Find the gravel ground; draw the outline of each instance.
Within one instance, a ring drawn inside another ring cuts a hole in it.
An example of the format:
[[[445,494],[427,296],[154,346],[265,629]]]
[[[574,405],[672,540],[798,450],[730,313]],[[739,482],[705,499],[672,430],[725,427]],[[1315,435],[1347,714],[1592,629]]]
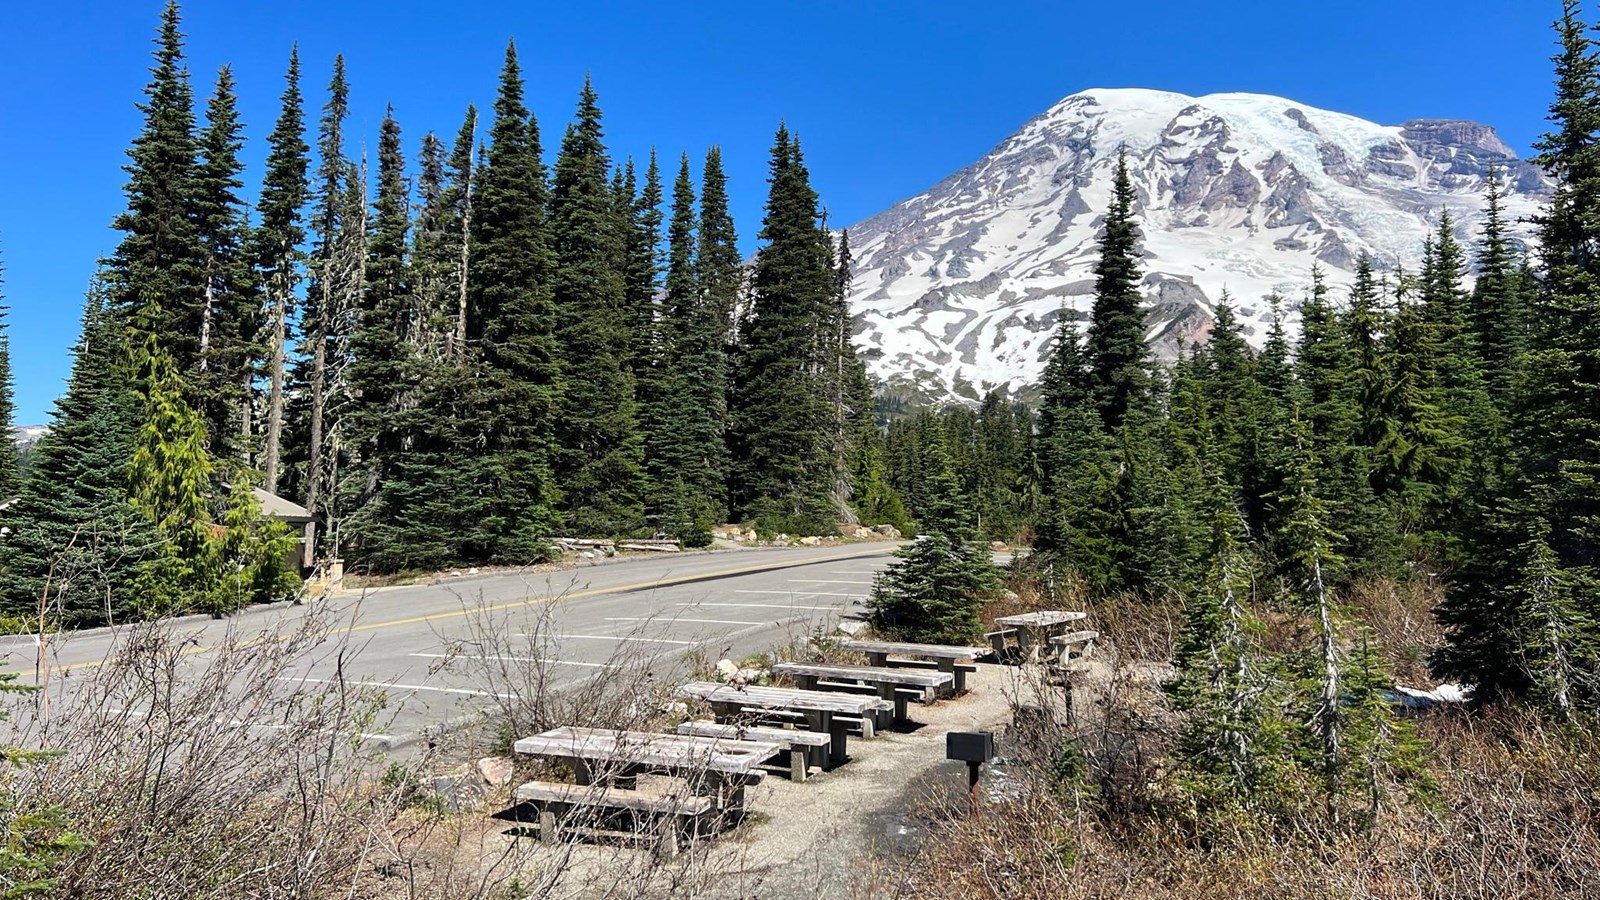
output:
[[[748,794],[750,816],[739,828],[717,837],[709,850],[692,852],[677,862],[653,867],[646,851],[584,843],[566,846],[553,858],[526,837],[522,846],[533,851],[533,870],[553,866],[565,872],[563,882],[578,890],[561,896],[632,896],[640,885],[632,873],[651,871],[643,880],[658,887],[660,895],[773,900],[868,897],[873,876],[884,859],[916,847],[918,810],[962,808],[966,801],[966,765],[945,760],[945,733],[951,731],[999,731],[1011,721],[1009,697],[1017,696],[1019,668],[981,664],[977,673],[968,675],[968,694],[958,699],[911,707],[912,728],[879,733],[871,742],[851,737],[847,764],[797,785],[781,774],[770,774]],[[509,834],[489,842],[502,848]]]
[[[964,802],[967,776],[965,763],[945,761],[945,733],[951,731],[997,731],[1010,721],[1009,694],[1018,669],[982,664],[977,674],[968,676],[969,692],[961,698],[910,709],[910,717],[921,727],[882,733],[870,741],[851,739],[849,763],[798,785],[781,776],[767,778],[751,795],[754,820],[716,845],[709,860],[712,866],[741,874],[725,896],[783,899],[861,897],[875,865],[884,855],[907,851],[916,845],[916,808],[928,803]]]

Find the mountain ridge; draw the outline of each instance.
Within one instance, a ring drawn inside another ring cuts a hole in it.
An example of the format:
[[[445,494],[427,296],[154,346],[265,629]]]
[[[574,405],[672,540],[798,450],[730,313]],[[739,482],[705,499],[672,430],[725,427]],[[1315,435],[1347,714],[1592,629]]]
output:
[[[1031,120],[980,159],[850,228],[855,267],[851,300],[858,344],[878,380],[893,394],[936,400],[974,399],[993,387],[1024,395],[1039,380],[1057,316],[1088,317],[1101,211],[1106,207],[1114,158],[1123,147],[1130,156],[1144,247],[1150,334],[1158,355],[1170,358],[1179,342],[1202,339],[1224,291],[1231,294],[1250,337],[1259,343],[1271,318],[1267,294],[1283,294],[1286,324],[1297,330],[1299,302],[1313,265],[1322,266],[1334,288],[1349,284],[1357,255],[1368,251],[1380,264],[1415,268],[1442,209],[1455,216],[1457,237],[1470,243],[1476,236],[1489,171],[1499,171],[1514,237],[1526,245],[1533,235],[1524,220],[1549,192],[1543,173],[1513,152],[1489,124],[1423,117],[1390,127],[1269,95],[1229,92],[1198,97],[1140,88],[1097,88],[1070,95]]]

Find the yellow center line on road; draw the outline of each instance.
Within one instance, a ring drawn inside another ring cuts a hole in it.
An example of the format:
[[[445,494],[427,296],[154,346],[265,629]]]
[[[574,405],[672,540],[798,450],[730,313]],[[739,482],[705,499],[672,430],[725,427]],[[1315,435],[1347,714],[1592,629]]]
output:
[[[677,576],[665,577],[649,581],[547,596],[531,596],[501,603],[350,626],[344,633],[364,632],[463,617],[474,614],[495,612],[563,600],[583,599],[617,593],[626,593],[757,573],[795,567],[877,555],[892,551],[893,547],[876,546],[870,549],[863,549],[800,561],[791,559]],[[51,671],[58,675],[71,671],[100,668],[109,660],[101,659],[52,667]],[[186,656],[213,651],[217,646],[196,645],[182,649],[179,655]],[[240,649],[253,647],[263,642],[261,637],[237,643]]]

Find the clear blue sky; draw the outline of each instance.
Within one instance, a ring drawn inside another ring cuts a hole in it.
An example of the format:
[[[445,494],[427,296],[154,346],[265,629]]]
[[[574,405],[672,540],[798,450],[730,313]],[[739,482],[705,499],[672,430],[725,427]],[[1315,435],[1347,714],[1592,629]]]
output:
[[[697,161],[713,142],[724,148],[741,240],[750,251],[759,220],[767,146],[780,117],[801,134],[817,186],[837,223],[849,224],[919,191],[978,156],[1064,95],[1095,86],[1149,87],[1194,94],[1224,91],[1266,92],[1389,124],[1420,117],[1462,117],[1491,123],[1522,153],[1543,127],[1556,0],[1457,0],[1423,3],[1359,0],[1320,4],[1175,0],[1004,2],[781,0],[540,3],[526,0],[273,0],[188,0],[183,10],[197,98],[204,100],[218,66],[231,62],[239,84],[253,181],[274,117],[288,50],[299,41],[310,105],[319,107],[334,53],[346,54],[355,126],[371,146],[386,103],[394,103],[411,157],[426,130],[453,135],[468,101],[488,107],[507,36],[516,36],[533,106],[549,147],[569,115],[585,71],[595,78],[614,155],[645,155],[654,144],[670,166],[684,149]],[[8,4],[0,34],[0,257],[4,264],[20,423],[43,422],[64,384],[82,293],[97,259],[116,246],[109,224],[122,204],[124,150],[140,126],[137,110],[161,0],[18,0]]]

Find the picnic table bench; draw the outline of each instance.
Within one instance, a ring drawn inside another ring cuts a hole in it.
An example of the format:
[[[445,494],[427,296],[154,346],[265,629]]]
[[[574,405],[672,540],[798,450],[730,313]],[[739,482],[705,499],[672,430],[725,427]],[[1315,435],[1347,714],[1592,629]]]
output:
[[[788,675],[796,680],[800,689],[815,690],[827,683],[851,683],[863,685],[875,691],[878,696],[893,703],[893,716],[895,721],[907,721],[907,700],[914,698],[921,702],[933,701],[938,690],[953,685],[954,673],[922,671],[910,669],[837,664],[816,664],[784,662],[773,665],[772,671],[776,674]]]
[[[1056,655],[1057,665],[1064,671],[1082,671],[1088,659],[1093,653],[1100,632],[1092,630],[1085,630],[1055,635],[1049,639],[1051,645],[1058,648]]]
[[[1015,633],[1019,650],[1033,659],[1039,659],[1040,651],[1049,649],[1053,638],[1065,632],[1072,624],[1086,618],[1086,612],[1047,610],[997,618],[994,622],[1005,630],[990,634],[991,643],[997,651],[1003,651],[1005,638],[1008,633]]]
[[[839,643],[840,648],[865,653],[872,667],[886,667],[892,664],[904,664],[898,660],[892,661],[888,658],[892,655],[935,660],[938,670],[952,675],[952,693],[957,694],[965,693],[965,676],[968,669],[957,662],[970,662],[991,652],[989,648],[877,641],[846,640]]]
[[[578,785],[591,785],[598,779],[609,787],[633,790],[639,774],[662,774],[684,779],[691,793],[714,797],[717,812],[737,819],[743,812],[745,787],[758,783],[765,774],[758,766],[784,751],[778,744],[717,738],[593,728],[562,727],[517,740],[512,747],[517,754],[560,760],[569,766]],[[604,792],[599,792],[595,805],[604,805]]]
[[[835,765],[844,762],[847,743],[847,728],[850,723],[845,717],[859,717],[864,739],[873,737],[875,715],[879,710],[892,709],[892,703],[874,696],[759,686],[738,687],[712,682],[693,682],[676,688],[674,696],[706,700],[720,720],[736,719],[747,711],[789,713],[797,714],[811,731],[831,735],[830,760]]]
[[[676,856],[681,837],[698,835],[705,830],[716,807],[712,798],[683,792],[662,794],[653,794],[611,785],[583,785],[534,781],[516,787],[513,797],[518,804],[531,804],[539,809],[539,841],[548,844],[557,843],[562,829],[578,827],[604,829],[618,813],[626,814],[631,824],[629,833],[654,839],[658,853],[667,857]],[[654,828],[647,824],[651,819],[661,823]]]
[[[695,720],[679,724],[676,731],[680,734],[756,741],[776,744],[790,752],[791,781],[804,783],[808,778],[810,767],[827,768],[831,738],[829,734],[787,728],[765,727],[732,723],[722,724],[713,721]]]

